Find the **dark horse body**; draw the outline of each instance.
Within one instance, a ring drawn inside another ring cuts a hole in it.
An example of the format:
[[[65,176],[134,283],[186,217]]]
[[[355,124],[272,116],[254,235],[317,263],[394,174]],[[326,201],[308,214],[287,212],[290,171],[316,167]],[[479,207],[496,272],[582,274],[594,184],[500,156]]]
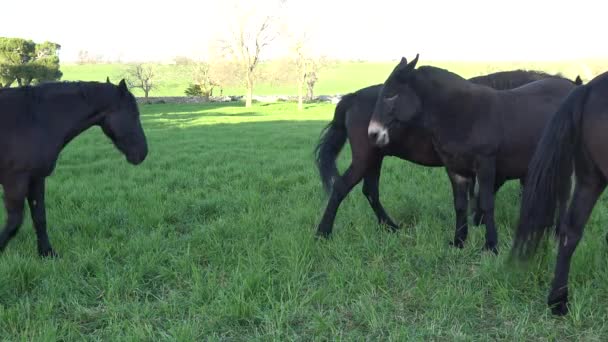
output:
[[[485,248],[496,252],[498,239],[494,219],[494,193],[507,180],[525,178],[528,164],[544,127],[565,97],[576,86],[572,81],[556,78],[543,79],[511,90],[498,90],[471,82],[443,69],[425,66],[415,70],[417,58],[409,64],[403,58],[384,84],[377,101],[368,131],[369,139],[379,146],[386,146],[390,141],[397,144],[408,137],[404,135],[404,129],[427,131],[430,136],[433,147],[447,171],[453,188],[456,217],[456,230],[453,244],[461,248],[467,238],[468,228],[466,212],[468,207],[467,188],[470,177],[476,176],[479,183],[479,198],[486,228],[486,239]]]
[[[128,90],[123,79],[118,86],[107,83],[87,82],[51,83],[36,86],[4,89],[0,91],[0,182],[4,189],[4,202],[7,214],[7,220],[3,230],[0,234],[0,252],[4,249],[9,241],[17,232],[23,221],[24,202],[27,198],[38,241],[38,251],[41,256],[55,256],[47,235],[44,197],[45,191],[45,178],[53,172],[59,154],[65,145],[82,132],[94,125],[99,125],[119,150],[123,152],[130,163],[139,165],[147,156],[147,142],[140,122],[138,108],[133,96]]]
[[[608,73],[603,73],[586,84],[573,91],[564,102],[545,129],[529,167],[529,181],[524,191],[520,215],[520,219],[512,251],[514,255],[524,258],[530,257],[537,249],[539,243],[545,233],[552,225],[558,199],[563,196],[566,189],[564,185],[570,178],[574,164],[576,184],[570,205],[558,229],[559,237],[559,247],[553,283],[548,299],[548,303],[554,314],[562,315],[568,312],[568,277],[571,258],[581,238],[586,223],[598,198],[605,189],[608,179],[608,81]]]
[[[318,235],[331,235],[334,218],[341,202],[355,185],[363,179],[363,192],[380,223],[386,224],[393,229],[399,228],[384,210],[379,198],[379,183],[382,161],[385,156],[395,156],[421,165],[436,167],[443,166],[443,162],[434,149],[431,134],[417,127],[402,127],[399,134],[403,139],[384,147],[376,147],[367,139],[368,127],[382,83],[361,89],[353,93],[345,95],[336,106],[334,118],[327,126],[316,149],[317,165],[326,191],[331,192],[325,213],[318,229]],[[561,77],[535,71],[513,70],[470,78],[472,82],[489,86],[498,89],[510,89],[545,78],[561,78]],[[348,137],[352,153],[352,163],[343,176],[339,176],[336,164],[336,159]],[[471,180],[470,187],[472,197],[475,183]],[[475,221],[479,222],[480,218],[478,213]],[[581,82],[578,77],[576,82]]]

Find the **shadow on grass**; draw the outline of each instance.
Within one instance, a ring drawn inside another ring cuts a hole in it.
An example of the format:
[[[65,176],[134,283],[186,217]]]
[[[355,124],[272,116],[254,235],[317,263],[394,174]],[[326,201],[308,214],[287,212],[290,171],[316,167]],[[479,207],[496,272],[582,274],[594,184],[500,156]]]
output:
[[[240,102],[209,102],[207,103],[185,103],[143,104],[139,104],[140,110],[147,115],[169,114],[174,115],[209,111],[228,108],[245,108],[244,103]]]

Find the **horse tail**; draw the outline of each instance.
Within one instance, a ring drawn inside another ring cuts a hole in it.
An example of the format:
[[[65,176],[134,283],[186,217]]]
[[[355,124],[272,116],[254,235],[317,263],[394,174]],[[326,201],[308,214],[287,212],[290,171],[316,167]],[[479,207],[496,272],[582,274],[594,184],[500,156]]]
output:
[[[524,260],[530,258],[537,250],[543,236],[555,222],[555,213],[558,200],[566,189],[572,173],[573,157],[580,134],[580,118],[583,111],[588,91],[587,86],[581,86],[574,89],[563,102],[544,130],[528,168],[520,212],[520,217],[513,245],[512,255]]]
[[[345,143],[347,138],[346,121],[346,113],[352,104],[356,94],[349,94],[342,97],[336,106],[333,120],[323,129],[320,139],[315,149],[316,163],[325,191],[329,193],[335,179],[339,175],[336,163],[336,159]]]

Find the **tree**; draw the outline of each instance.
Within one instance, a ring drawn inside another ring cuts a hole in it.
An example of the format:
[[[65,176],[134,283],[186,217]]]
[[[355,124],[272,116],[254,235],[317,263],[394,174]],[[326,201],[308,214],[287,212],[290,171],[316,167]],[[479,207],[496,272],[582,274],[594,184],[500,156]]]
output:
[[[30,40],[19,38],[10,38],[0,37],[0,84],[6,87],[10,87],[16,80],[19,86],[29,85],[33,82],[40,82],[57,80],[61,78],[62,74],[59,68],[60,61],[57,52],[61,48],[59,44],[48,42],[37,44]]]
[[[185,91],[185,95],[188,96],[203,96],[200,86],[196,84],[191,84]]]
[[[96,64],[103,63],[105,57],[101,54],[94,55],[92,54],[87,50],[79,50],[78,55],[77,64]]]
[[[285,0],[269,0],[263,3],[262,1],[248,2],[240,2],[234,5],[231,16],[236,21],[232,23],[230,30],[230,34],[220,41],[224,50],[235,62],[240,76],[247,89],[246,98],[246,107],[252,106],[253,89],[255,82],[259,75],[258,67],[263,53],[275,39],[278,35],[278,15],[274,13],[283,6]]]
[[[149,93],[152,89],[156,88],[156,84],[154,81],[155,73],[153,67],[150,65],[146,65],[139,63],[130,66],[125,77],[130,88],[137,88],[141,89],[144,93],[145,98],[148,98]]]
[[[298,97],[298,109],[302,111],[304,99],[311,101],[314,97],[314,87],[316,84],[320,70],[321,70],[329,65],[327,59],[322,56],[315,56],[310,50],[310,41],[303,35],[295,39],[291,49],[291,52],[288,58],[284,59],[278,63],[278,70],[275,71],[274,81],[278,83],[284,83],[286,82],[297,85]]]
[[[214,80],[213,71],[210,64],[205,62],[201,62],[194,65],[193,72],[193,76],[194,84],[198,86],[201,92],[201,96],[205,97],[209,97],[213,95],[213,89],[220,84]]]

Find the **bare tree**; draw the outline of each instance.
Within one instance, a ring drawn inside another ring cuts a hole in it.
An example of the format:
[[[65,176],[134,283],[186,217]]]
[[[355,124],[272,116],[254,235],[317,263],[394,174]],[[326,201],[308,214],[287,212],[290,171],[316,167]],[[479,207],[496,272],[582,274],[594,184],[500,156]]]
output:
[[[193,65],[192,75],[194,83],[199,86],[203,97],[207,97],[213,96],[213,89],[221,85],[215,80],[215,77],[211,63],[201,62]]]
[[[139,63],[130,66],[127,72],[126,79],[128,84],[130,88],[137,88],[141,89],[144,93],[145,98],[148,98],[149,93],[152,89],[156,88],[156,83],[154,83],[155,72],[151,65],[146,65]]]
[[[295,41],[292,50],[292,63],[295,81],[297,82],[298,94],[298,109],[303,110],[304,93],[304,89],[306,86],[306,99],[309,101],[313,100],[314,96],[314,87],[318,79],[318,75],[321,69],[329,65],[328,61],[323,56],[314,56],[309,50],[309,41],[305,34]]]
[[[221,40],[222,47],[226,54],[232,57],[236,64],[247,90],[246,97],[246,108],[252,105],[253,88],[256,80],[259,75],[258,68],[262,54],[275,39],[278,35],[278,20],[279,16],[275,13],[277,9],[280,9],[285,2],[284,0],[270,0],[266,3],[272,8],[265,8],[257,1],[249,3],[243,2],[234,5],[232,17],[237,21],[232,26],[229,36]]]

